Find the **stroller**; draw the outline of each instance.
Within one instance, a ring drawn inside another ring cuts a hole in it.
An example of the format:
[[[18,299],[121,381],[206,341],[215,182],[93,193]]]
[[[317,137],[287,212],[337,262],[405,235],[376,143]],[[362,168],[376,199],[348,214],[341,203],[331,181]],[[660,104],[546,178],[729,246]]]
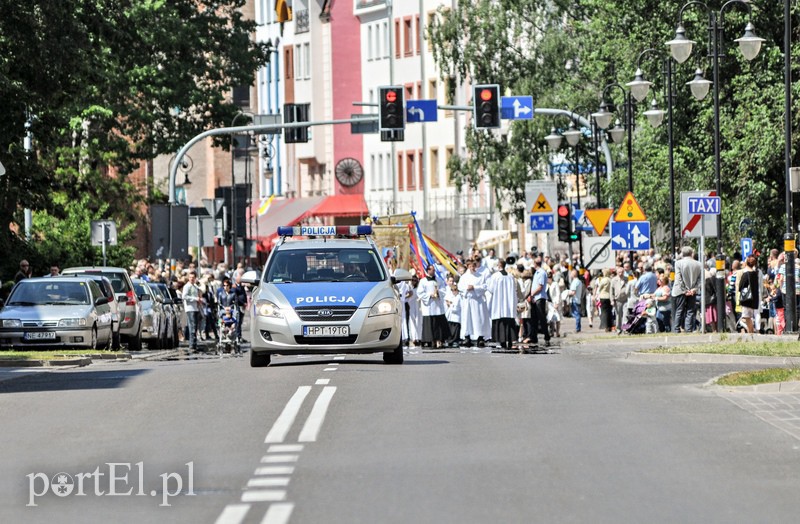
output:
[[[645,333],[647,318],[645,313],[647,301],[645,300],[639,300],[634,307],[629,313],[626,319],[626,323],[622,324],[622,332],[628,334],[640,334]]]
[[[239,356],[241,355],[241,350],[239,340],[237,336],[237,326],[239,313],[237,307],[218,305],[217,320],[219,337],[217,343],[217,353],[221,356],[226,353]]]

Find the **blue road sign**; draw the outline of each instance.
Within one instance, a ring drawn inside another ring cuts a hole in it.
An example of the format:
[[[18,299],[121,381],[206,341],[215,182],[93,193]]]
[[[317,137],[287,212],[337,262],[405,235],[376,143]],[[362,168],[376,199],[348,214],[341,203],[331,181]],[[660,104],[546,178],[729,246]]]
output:
[[[749,256],[753,253],[753,242],[751,238],[741,238],[741,248],[743,260],[744,259]]]
[[[553,214],[547,213],[546,214],[540,213],[535,213],[530,215],[529,224],[529,231],[536,232],[540,232],[555,231],[555,226],[554,218]]]
[[[690,215],[720,215],[721,199],[717,196],[709,196],[707,197],[688,197],[688,211]]]
[[[574,209],[572,213],[572,217],[574,222],[573,230],[582,231],[593,231],[593,226],[589,222],[585,215],[585,211],[582,209]]]
[[[425,122],[434,122],[438,120],[438,115],[437,102],[434,98],[429,100],[406,100],[406,123]]]
[[[611,246],[613,250],[620,250],[625,251],[650,249],[650,221],[640,221],[636,222],[611,222]]]
[[[512,120],[521,119],[532,119],[534,114],[534,109],[532,96],[513,96],[511,97],[501,97],[500,111],[502,119],[508,119]]]

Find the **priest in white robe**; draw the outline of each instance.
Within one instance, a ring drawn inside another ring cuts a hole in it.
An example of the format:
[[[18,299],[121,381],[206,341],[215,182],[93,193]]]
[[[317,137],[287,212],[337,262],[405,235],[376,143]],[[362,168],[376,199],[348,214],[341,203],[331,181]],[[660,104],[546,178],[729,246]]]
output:
[[[515,320],[519,298],[518,293],[519,289],[515,277],[506,271],[506,260],[497,260],[497,271],[492,274],[487,282],[487,289],[492,295],[490,311],[492,330],[492,340],[500,344],[502,348],[511,349],[513,342],[517,340],[518,327]]]
[[[457,347],[460,343],[461,319],[461,297],[454,275],[447,276],[447,287],[444,298],[446,311],[445,313],[449,328],[449,336],[447,342],[450,347]]]
[[[423,347],[441,348],[448,337],[448,325],[445,315],[444,292],[444,282],[439,279],[434,265],[430,264],[426,268],[426,277],[420,281],[417,291],[420,302],[420,310],[422,318],[422,339]]]
[[[473,338],[477,338],[477,347],[485,347],[485,340],[491,337],[491,331],[489,313],[486,297],[487,286],[483,277],[476,273],[476,262],[474,259],[468,262],[468,269],[461,277],[457,285],[462,297],[461,326],[461,336],[466,347],[471,347]]]

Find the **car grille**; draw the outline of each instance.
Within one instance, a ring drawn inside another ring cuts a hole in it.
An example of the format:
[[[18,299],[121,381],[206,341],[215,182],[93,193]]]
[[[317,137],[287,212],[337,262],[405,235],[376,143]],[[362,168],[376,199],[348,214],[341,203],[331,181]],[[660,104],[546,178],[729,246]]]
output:
[[[298,344],[307,345],[342,345],[355,343],[358,335],[351,335],[346,337],[315,337],[295,336],[295,339]]]
[[[53,320],[51,321],[22,321],[22,327],[30,328],[33,327],[58,327],[58,320]]]
[[[353,315],[358,308],[350,306],[315,306],[313,307],[299,307],[294,309],[302,321],[330,322],[337,322],[348,321]]]

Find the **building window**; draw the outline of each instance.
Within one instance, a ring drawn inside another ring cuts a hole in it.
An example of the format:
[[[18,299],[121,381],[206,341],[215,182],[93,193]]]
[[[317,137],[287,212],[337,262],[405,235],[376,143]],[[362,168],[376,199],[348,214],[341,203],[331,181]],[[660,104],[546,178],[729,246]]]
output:
[[[456,84],[455,77],[451,76],[445,80],[444,89],[445,87],[444,97],[446,105],[456,105]],[[449,110],[445,112],[445,118],[453,118],[453,110]]]
[[[416,87],[417,99],[421,99],[423,98],[422,89],[422,85],[421,81],[419,81],[416,83]]]
[[[423,150],[419,149],[417,154],[418,162],[417,161],[418,173],[418,186],[420,190],[424,190],[425,186],[424,182],[423,163],[424,165],[423,158]]]
[[[390,48],[391,50],[388,22],[384,20],[383,25],[383,58],[389,58],[390,54]]]
[[[405,100],[407,101],[413,99],[414,91],[414,83],[408,83],[404,85],[405,89]]]
[[[438,83],[436,79],[430,79],[428,87],[428,99],[438,100]]]
[[[397,167],[398,191],[404,191],[403,164],[403,153],[401,152],[397,154]]]
[[[286,46],[284,49],[284,63],[285,79],[290,80],[294,78],[294,69],[293,48],[290,46]]]
[[[446,146],[445,157],[446,168],[445,172],[447,179],[447,186],[451,187],[454,186],[454,183],[451,170],[449,164],[450,160],[454,153],[454,148],[451,146],[447,147]]]
[[[429,157],[428,170],[431,188],[439,188],[439,153],[438,148],[431,148]]]
[[[302,60],[303,62],[302,48],[300,44],[295,44],[295,59],[294,64],[295,66],[294,77],[299,80],[303,78],[302,73],[303,69]]]
[[[237,106],[241,108],[250,108],[250,86],[237,86],[233,88],[232,93],[233,103]]]
[[[395,54],[396,58],[400,58],[401,54],[401,50],[402,48],[401,44],[400,19],[395,20]]]
[[[311,64],[310,43],[303,43],[303,54],[304,52],[303,60],[304,68],[303,70],[304,74],[303,79],[310,79],[311,75]]]
[[[404,43],[403,52],[406,57],[413,55],[412,25],[412,21],[411,17],[405,17],[403,20],[403,33]]]
[[[420,16],[416,14],[415,19],[416,45],[416,54],[421,54],[422,42],[421,33]]]
[[[416,156],[414,152],[407,152],[406,157],[406,186],[408,191],[415,190],[417,186],[415,178],[416,170]]]
[[[367,40],[368,44],[367,51],[367,57],[368,61],[373,60],[373,55],[374,51],[373,46],[373,29],[372,25],[367,25]]]

